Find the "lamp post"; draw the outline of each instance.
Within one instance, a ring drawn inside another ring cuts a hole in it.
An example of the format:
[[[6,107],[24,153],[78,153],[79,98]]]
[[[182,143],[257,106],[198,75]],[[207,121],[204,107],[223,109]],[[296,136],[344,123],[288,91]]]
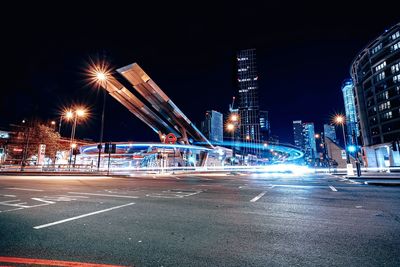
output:
[[[235,132],[238,126],[239,118],[238,114],[236,113],[231,113],[229,117],[229,120],[227,126],[227,130],[232,133],[232,157],[233,161],[230,162],[233,164],[236,156],[236,149],[235,136]]]
[[[68,110],[65,115],[65,116],[69,121],[69,119],[73,119],[73,124],[71,132],[70,143],[70,150],[69,165],[71,165],[72,159],[73,150],[76,146],[76,144],[74,142],[76,130],[77,123],[78,117],[82,117],[83,118],[86,114],[86,113],[85,109],[81,108],[79,108],[74,111],[70,110]]]
[[[340,114],[335,116],[334,121],[336,125],[340,125],[342,128],[342,129],[344,144],[346,158],[347,168],[347,175],[354,175],[353,167],[350,161],[349,155],[347,149],[347,145],[345,133],[344,126],[346,120],[345,119],[344,115],[340,115]]]
[[[109,74],[107,70],[101,67],[95,66],[93,70],[94,77],[93,75],[93,77],[97,83],[99,87],[104,87],[105,91],[103,93],[103,102],[101,120],[101,125],[99,142],[98,149],[98,157],[97,166],[98,172],[100,168],[101,155],[102,151],[102,147],[104,128],[105,107],[106,103],[107,83],[108,76]]]

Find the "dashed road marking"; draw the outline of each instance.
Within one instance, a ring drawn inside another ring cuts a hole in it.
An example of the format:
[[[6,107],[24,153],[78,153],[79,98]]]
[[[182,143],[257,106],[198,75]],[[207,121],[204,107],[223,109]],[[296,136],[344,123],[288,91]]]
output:
[[[330,185],[329,184],[330,189],[335,192],[339,191],[334,187]]]
[[[268,191],[264,191],[249,201],[251,202],[255,202],[265,195],[267,192]]]
[[[6,188],[4,189],[17,190],[30,191],[34,191],[41,192],[45,190],[42,190],[38,189],[24,188],[17,188],[14,187],[10,188]]]
[[[134,202],[118,206],[113,207],[106,209],[93,212],[77,216],[54,222],[37,226],[33,227],[35,229],[40,229],[49,227],[55,225],[60,224],[71,221],[86,217],[113,210],[128,206],[135,204]]]
[[[111,197],[124,198],[128,198],[133,199],[140,198],[137,196],[121,195],[108,194],[92,193],[76,192],[68,192],[70,194],[85,195],[98,196]]]

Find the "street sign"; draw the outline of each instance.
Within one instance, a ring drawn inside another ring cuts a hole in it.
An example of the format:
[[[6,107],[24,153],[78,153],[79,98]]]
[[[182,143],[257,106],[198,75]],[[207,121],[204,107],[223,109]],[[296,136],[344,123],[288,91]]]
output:
[[[38,158],[37,163],[38,165],[42,165],[44,162],[45,154],[46,146],[45,144],[41,144],[39,145],[38,154]]]
[[[167,144],[175,144],[177,140],[177,137],[172,133],[168,133],[170,134],[167,134],[164,142]]]
[[[345,150],[341,150],[341,157],[342,159],[346,159],[347,158],[346,155],[346,151]]]

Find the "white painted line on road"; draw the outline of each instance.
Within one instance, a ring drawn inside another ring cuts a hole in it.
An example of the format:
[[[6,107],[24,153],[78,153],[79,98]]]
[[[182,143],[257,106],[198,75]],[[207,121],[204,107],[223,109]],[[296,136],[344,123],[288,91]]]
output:
[[[5,197],[16,197],[16,195],[2,195]]]
[[[41,199],[42,198],[30,198],[33,200],[40,201],[38,202],[43,202],[49,204],[55,204],[55,202]]]
[[[329,184],[330,189],[335,192],[339,191],[334,187],[330,185]]]
[[[77,216],[62,220],[46,224],[33,227],[35,229],[40,229],[63,223],[82,218],[102,213],[116,209],[117,209],[135,204],[134,202],[118,206],[113,207],[106,209],[93,212]]]
[[[34,191],[41,192],[45,190],[36,189],[24,188],[17,188],[13,187],[15,188],[6,188],[4,189],[17,190],[32,191]]]
[[[70,194],[87,195],[98,196],[113,197],[122,198],[126,198],[135,199],[139,197],[137,196],[120,195],[103,194],[93,193],[76,192],[67,192]]]
[[[249,201],[252,202],[256,202],[258,200],[268,192],[266,191],[265,191],[261,193]]]

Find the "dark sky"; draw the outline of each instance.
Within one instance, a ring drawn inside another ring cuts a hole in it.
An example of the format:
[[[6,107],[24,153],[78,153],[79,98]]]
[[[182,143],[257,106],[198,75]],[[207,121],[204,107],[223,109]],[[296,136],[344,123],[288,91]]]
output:
[[[115,2],[86,4],[75,4],[71,3],[42,6],[36,2],[31,6],[22,4],[4,9],[1,20],[2,34],[0,125],[3,129],[10,123],[32,116],[37,116],[46,119],[55,119],[61,107],[76,103],[84,103],[91,107],[91,119],[84,125],[78,125],[77,136],[97,140],[100,127],[101,93],[85,85],[83,70],[88,59],[105,55],[114,67],[121,67],[137,61],[192,121],[198,124],[204,116],[206,110],[211,109],[226,113],[232,96],[237,94],[234,65],[235,54],[238,49],[256,48],[259,74],[260,108],[269,111],[272,130],[284,142],[292,142],[292,120],[313,121],[320,130],[334,112],[344,111],[340,87],[343,80],[349,77],[350,64],[357,53],[369,42],[400,20],[399,5],[396,1],[379,1],[379,5],[372,7],[364,1],[359,4],[340,4],[336,1],[331,2],[321,1],[319,5],[299,3],[302,1],[276,3],[243,1],[238,4],[228,0],[221,3],[206,2],[174,4],[170,0],[161,5],[155,2],[143,6],[133,0],[129,5]],[[106,105],[105,139],[113,141],[134,140],[156,140],[157,136],[140,121],[109,96]],[[63,135],[68,136],[71,129],[63,128]]]

